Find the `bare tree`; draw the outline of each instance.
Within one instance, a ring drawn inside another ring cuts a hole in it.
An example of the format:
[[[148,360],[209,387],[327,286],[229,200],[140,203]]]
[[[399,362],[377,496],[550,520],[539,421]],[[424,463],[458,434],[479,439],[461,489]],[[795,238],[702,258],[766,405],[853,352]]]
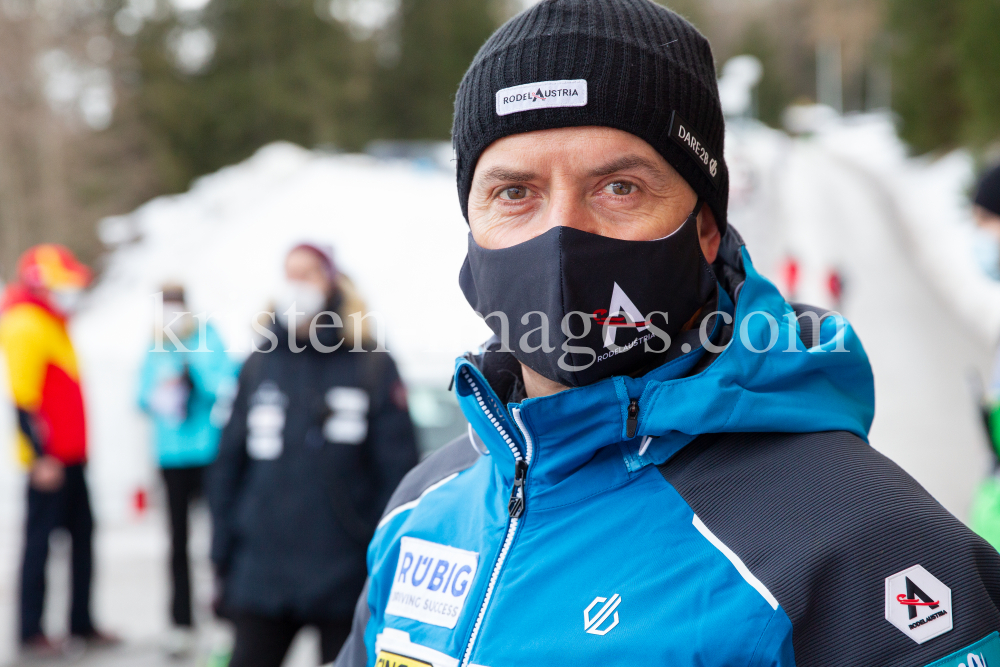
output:
[[[0,0],[0,274],[9,280],[20,252],[38,242],[59,242],[70,246],[86,260],[94,261],[102,249],[94,231],[97,222],[106,215],[125,212],[161,191],[146,147],[148,140],[134,103],[136,85],[127,38],[116,33],[109,13],[98,3],[75,0]]]

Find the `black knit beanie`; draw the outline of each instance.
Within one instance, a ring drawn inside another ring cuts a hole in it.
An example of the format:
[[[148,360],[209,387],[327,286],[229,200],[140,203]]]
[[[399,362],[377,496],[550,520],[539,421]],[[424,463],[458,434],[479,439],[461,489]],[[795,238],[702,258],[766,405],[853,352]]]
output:
[[[544,0],[501,26],[483,45],[462,80],[456,98],[452,140],[457,156],[457,186],[463,213],[468,220],[468,200],[473,174],[480,155],[492,142],[509,135],[545,129],[578,126],[607,126],[634,134],[653,146],[684,178],[713,211],[722,233],[726,230],[729,178],[724,158],[724,120],[719,99],[714,62],[709,43],[692,25],[671,11],[648,0]]]
[[[974,202],[976,204],[996,215],[1000,215],[1000,165],[997,165],[983,176],[979,184]]]

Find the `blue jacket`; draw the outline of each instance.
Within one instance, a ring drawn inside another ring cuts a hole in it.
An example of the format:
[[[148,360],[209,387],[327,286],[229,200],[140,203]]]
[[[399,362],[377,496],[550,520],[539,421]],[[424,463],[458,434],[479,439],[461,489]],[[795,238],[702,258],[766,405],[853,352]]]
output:
[[[943,510],[905,474],[871,449],[865,441],[874,415],[874,381],[865,352],[852,327],[838,317],[803,317],[755,270],[737,234],[731,233],[719,265],[719,310],[734,315],[730,328],[717,316],[712,341],[733,340],[721,353],[699,347],[638,378],[616,377],[584,387],[504,405],[495,389],[501,382],[481,359],[463,358],[456,363],[455,388],[472,432],[416,468],[400,486],[368,549],[369,583],[356,611],[354,630],[336,664],[342,666],[668,665],[672,666],[925,665],[965,647],[1000,662],[1000,615],[995,604],[1000,558]],[[957,591],[947,608],[916,605],[918,593],[898,593],[910,565],[921,565]],[[914,628],[893,626],[912,610],[928,620]],[[943,637],[918,643],[918,632]]]
[[[140,407],[152,417],[158,461],[162,468],[191,467],[208,465],[216,458],[221,428],[226,422],[236,386],[236,375],[240,367],[228,358],[223,341],[214,328],[208,323],[204,343],[208,351],[197,351],[199,344],[197,329],[182,339],[181,343],[188,351],[176,350],[168,340],[164,341],[163,350],[157,352],[154,346],[147,352],[140,374],[138,401]],[[165,382],[183,383],[189,392],[184,413],[179,419],[155,413],[150,405],[155,391]]]

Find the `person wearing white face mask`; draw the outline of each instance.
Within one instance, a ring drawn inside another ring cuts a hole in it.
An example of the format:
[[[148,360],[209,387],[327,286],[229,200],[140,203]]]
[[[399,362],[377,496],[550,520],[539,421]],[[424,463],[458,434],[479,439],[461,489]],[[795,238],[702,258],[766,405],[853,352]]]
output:
[[[970,522],[973,529],[996,548],[1000,548],[1000,352],[996,353],[993,374],[988,389],[982,397],[980,406],[989,441],[994,469],[993,474],[981,483],[977,490],[973,503]],[[979,182],[973,201],[973,214],[976,225],[974,253],[980,269],[993,280],[1000,280],[1000,163],[984,173]]]
[[[292,328],[307,333],[310,321],[322,310],[328,299],[328,295],[325,291],[326,285],[317,284],[320,278],[325,282],[325,274],[315,274],[315,262],[303,261],[304,253],[293,253],[289,267],[291,275],[296,275],[285,280],[276,300],[275,313],[277,319],[285,329]]]
[[[323,663],[332,661],[349,632],[354,600],[365,582],[365,550],[382,510],[398,482],[417,461],[415,434],[408,414],[405,389],[392,360],[386,352],[364,351],[376,347],[364,334],[355,342],[350,315],[365,311],[352,285],[336,267],[330,250],[317,244],[303,242],[285,256],[285,280],[277,296],[273,323],[266,333],[273,345],[252,353],[242,368],[231,417],[221,436],[218,459],[209,472],[207,488],[213,519],[212,557],[222,588],[218,610],[235,621],[236,639],[230,667],[279,667],[297,631],[308,624],[320,629]]]
[[[236,364],[229,359],[222,339],[210,322],[201,331],[186,302],[184,288],[179,285],[165,285],[162,290],[162,316],[157,324],[163,329],[155,333],[155,343],[147,353],[140,374],[138,401],[140,408],[152,417],[157,458],[166,487],[171,531],[171,570],[173,589],[171,612],[174,626],[167,638],[165,648],[169,655],[181,657],[194,648],[191,584],[187,542],[189,505],[201,495],[205,468],[215,459],[220,431],[226,420],[235,390]]]

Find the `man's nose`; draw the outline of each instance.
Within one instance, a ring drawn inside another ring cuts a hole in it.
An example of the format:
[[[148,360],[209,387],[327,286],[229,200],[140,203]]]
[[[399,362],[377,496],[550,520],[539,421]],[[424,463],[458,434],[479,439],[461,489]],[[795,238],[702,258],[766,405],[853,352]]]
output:
[[[597,233],[597,225],[594,213],[584,194],[575,188],[565,187],[559,187],[552,190],[546,207],[545,224],[546,231],[558,226],[570,227],[592,233]]]

